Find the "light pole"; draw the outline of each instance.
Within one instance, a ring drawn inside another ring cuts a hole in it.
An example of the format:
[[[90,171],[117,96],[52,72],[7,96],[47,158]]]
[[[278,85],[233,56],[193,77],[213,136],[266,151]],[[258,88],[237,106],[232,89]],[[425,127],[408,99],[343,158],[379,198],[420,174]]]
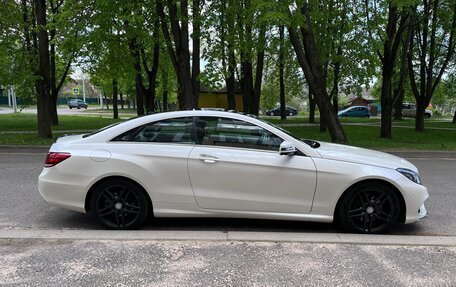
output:
[[[85,103],[86,102],[85,93],[85,76],[84,74],[82,78],[83,84],[83,102]]]

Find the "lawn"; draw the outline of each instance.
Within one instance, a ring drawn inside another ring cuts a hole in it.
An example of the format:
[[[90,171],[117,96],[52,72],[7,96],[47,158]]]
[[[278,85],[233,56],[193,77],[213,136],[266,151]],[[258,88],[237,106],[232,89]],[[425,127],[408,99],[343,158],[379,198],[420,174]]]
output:
[[[388,149],[411,150],[456,150],[456,126],[450,122],[436,119],[426,120],[425,127],[432,127],[451,128],[451,130],[446,130],[428,129],[421,133],[416,133],[413,128],[402,128],[398,126],[414,127],[414,119],[407,119],[393,123],[393,140],[379,139],[380,127],[378,126],[380,119],[363,119],[343,118],[344,129],[351,145],[375,149],[388,150]],[[60,116],[60,125],[53,127],[53,133],[54,139],[41,139],[36,136],[36,115],[30,114],[9,114],[7,115],[0,115],[0,145],[51,145],[55,138],[65,134],[76,133],[82,133],[76,131],[88,131],[95,130],[118,121],[109,118],[99,117],[70,116],[68,115]],[[286,126],[285,128],[300,138],[306,138],[326,141],[330,141],[330,137],[328,133],[320,133],[318,126],[297,126]],[[291,124],[308,123],[307,118],[293,117],[285,121],[275,118],[264,118],[276,124]],[[348,123],[364,123],[367,125],[348,125]],[[22,133],[14,133],[11,131],[25,131]]]
[[[53,127],[53,131],[80,130],[95,130],[113,123],[121,121],[99,116],[75,116],[65,115],[63,116],[59,116],[59,125]],[[16,113],[18,114],[4,114],[0,115],[0,132],[13,131],[37,131],[37,125],[36,114]]]

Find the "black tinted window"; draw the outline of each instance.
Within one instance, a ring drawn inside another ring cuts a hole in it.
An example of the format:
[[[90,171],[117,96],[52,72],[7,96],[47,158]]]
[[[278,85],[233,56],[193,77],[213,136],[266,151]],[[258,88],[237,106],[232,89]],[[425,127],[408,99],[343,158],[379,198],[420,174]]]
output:
[[[182,118],[170,119],[151,123],[128,131],[114,138],[113,141],[145,142],[175,143],[195,143],[194,138],[193,122],[191,118]]]
[[[238,120],[226,118],[206,117],[196,118],[196,139],[198,144],[207,145],[223,146],[254,149],[269,150],[278,151],[280,145],[283,140],[279,137],[268,131],[260,127],[250,123]]]

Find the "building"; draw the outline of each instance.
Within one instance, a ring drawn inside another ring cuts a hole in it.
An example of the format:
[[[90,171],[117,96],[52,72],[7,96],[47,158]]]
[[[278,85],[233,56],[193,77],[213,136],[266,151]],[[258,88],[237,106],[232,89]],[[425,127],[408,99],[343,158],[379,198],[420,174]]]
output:
[[[201,108],[217,108],[228,109],[227,88],[225,87],[218,90],[212,90],[206,87],[202,86],[200,89],[199,95],[198,106]],[[235,89],[235,94],[236,110],[241,111],[243,110],[243,101],[242,90],[240,85],[237,81]]]

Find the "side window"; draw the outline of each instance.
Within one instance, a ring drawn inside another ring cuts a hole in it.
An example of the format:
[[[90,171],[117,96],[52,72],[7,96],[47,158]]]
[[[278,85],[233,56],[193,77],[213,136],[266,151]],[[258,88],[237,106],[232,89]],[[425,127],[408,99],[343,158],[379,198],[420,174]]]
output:
[[[222,146],[242,148],[278,151],[280,145],[283,140],[279,137],[268,131],[260,127],[250,123],[238,120],[226,118],[206,117],[196,118],[196,139],[198,144],[207,145]]]
[[[114,138],[112,141],[143,142],[175,143],[188,143],[192,144],[196,142],[194,141],[193,120],[189,116],[188,118],[181,118],[171,119],[150,123],[136,128],[126,132]]]

